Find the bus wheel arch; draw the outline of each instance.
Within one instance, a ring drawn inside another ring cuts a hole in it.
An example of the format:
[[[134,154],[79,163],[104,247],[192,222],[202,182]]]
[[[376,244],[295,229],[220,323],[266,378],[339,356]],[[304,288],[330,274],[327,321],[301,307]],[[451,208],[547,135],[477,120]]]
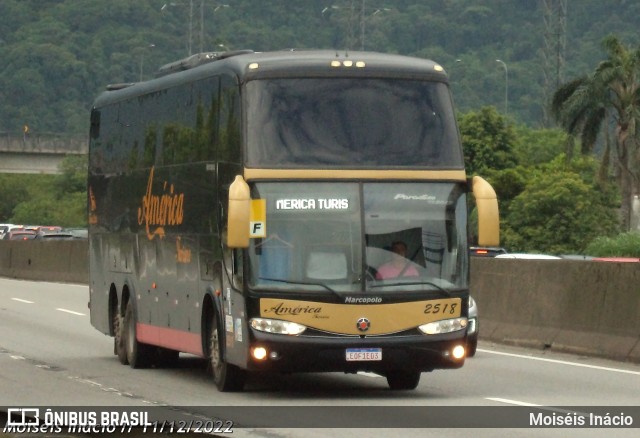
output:
[[[150,363],[152,356],[151,346],[137,341],[137,315],[135,303],[135,299],[130,295],[128,286],[124,285],[122,296],[122,303],[121,308],[125,308],[122,324],[122,337],[124,340],[124,350],[128,364],[133,368],[142,368],[147,367]]]
[[[201,333],[202,351],[205,358],[208,358],[210,354],[209,350],[210,346],[211,326],[212,316],[215,311],[215,306],[213,302],[212,293],[210,290],[205,295],[202,305],[202,309],[201,326],[202,328]]]
[[[212,293],[207,293],[203,307],[203,333],[205,334],[206,344],[202,350],[205,351],[207,360],[207,368],[211,372],[215,384],[219,391],[224,392],[228,392],[243,391],[246,377],[246,371],[232,364],[227,363],[225,359],[225,336],[223,314]],[[221,286],[220,282],[215,286]]]

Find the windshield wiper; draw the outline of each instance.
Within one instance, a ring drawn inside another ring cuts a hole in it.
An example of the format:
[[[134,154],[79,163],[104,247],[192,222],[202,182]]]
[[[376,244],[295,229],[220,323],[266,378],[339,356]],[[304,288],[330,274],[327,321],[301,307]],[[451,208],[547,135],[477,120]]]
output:
[[[429,281],[411,281],[409,282],[398,282],[379,284],[370,284],[369,287],[374,288],[390,286],[418,285],[429,285],[435,287],[436,289],[447,297],[451,297],[451,292],[433,282]]]
[[[300,285],[308,285],[319,286],[329,291],[342,300],[343,298],[338,292],[327,285],[323,283],[317,282],[308,282],[294,281],[282,279],[271,278],[259,277],[259,280],[278,282],[287,284]]]

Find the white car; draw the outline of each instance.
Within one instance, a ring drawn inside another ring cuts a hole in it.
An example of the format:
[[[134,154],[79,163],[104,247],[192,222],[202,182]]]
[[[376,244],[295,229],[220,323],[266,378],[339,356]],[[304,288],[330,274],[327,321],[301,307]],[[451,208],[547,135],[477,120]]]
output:
[[[0,224],[0,239],[2,239],[5,234],[9,232],[10,228],[15,226],[12,224]]]
[[[534,259],[538,260],[545,259],[561,259],[561,257],[556,256],[552,255],[542,254],[517,253],[508,253],[506,254],[500,254],[494,257],[497,259],[529,259],[533,260]]]

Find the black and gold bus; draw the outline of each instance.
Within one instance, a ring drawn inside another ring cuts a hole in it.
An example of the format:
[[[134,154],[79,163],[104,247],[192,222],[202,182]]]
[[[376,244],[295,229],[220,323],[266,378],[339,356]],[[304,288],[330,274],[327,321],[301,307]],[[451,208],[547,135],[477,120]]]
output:
[[[462,367],[464,362],[469,295],[468,197],[474,193],[479,213],[479,245],[498,246],[498,213],[495,192],[481,177],[467,178],[446,72],[431,60],[368,52],[302,51],[259,52],[246,51],[198,54],[162,67],[154,79],[140,83],[113,85],[97,98],[91,112],[89,174],[90,307],[93,326],[114,339],[114,352],[122,363],[138,368],[177,359],[180,351],[208,359],[219,391],[242,390],[247,374],[256,371],[291,372],[374,372],[386,377],[391,389],[414,389],[424,371]]]

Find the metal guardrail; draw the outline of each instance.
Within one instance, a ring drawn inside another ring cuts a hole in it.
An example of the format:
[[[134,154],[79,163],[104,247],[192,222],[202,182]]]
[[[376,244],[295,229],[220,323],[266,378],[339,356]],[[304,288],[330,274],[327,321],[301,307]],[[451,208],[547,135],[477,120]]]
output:
[[[17,135],[14,133],[0,132],[0,152],[25,153],[84,154],[88,153],[88,138],[84,136],[79,136],[51,133],[45,133]]]

